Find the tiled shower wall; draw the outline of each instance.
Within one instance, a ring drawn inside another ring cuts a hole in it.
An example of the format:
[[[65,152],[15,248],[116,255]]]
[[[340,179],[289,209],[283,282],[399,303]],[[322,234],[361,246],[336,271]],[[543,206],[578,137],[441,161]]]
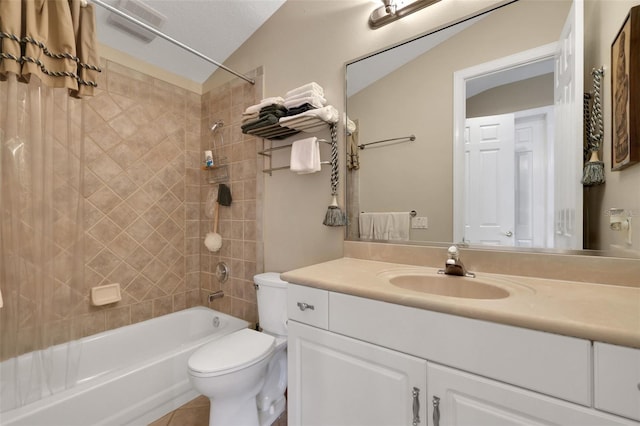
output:
[[[256,294],[253,283],[253,276],[263,271],[260,217],[262,193],[262,179],[256,178],[263,173],[257,167],[261,163],[257,155],[260,139],[241,133],[241,116],[247,106],[254,104],[261,99],[262,87],[262,69],[260,68],[248,75],[256,80],[255,86],[237,79],[204,95],[202,101],[201,143],[198,152],[187,151],[188,164],[187,185],[187,226],[189,230],[188,249],[190,256],[200,250],[200,280],[203,302],[214,291],[223,290],[225,298],[215,300],[208,306],[254,323],[257,321]],[[218,233],[222,236],[223,244],[219,252],[210,253],[202,242],[208,232],[212,232],[213,224],[212,213],[206,200],[216,199],[217,185],[214,181],[227,173],[230,178],[224,183],[230,188],[233,200],[230,206],[220,206]],[[213,150],[215,163],[227,170],[201,171],[204,150]],[[224,262],[230,269],[230,278],[224,283],[220,283],[215,273],[218,262]],[[211,131],[212,124],[220,119],[224,123],[220,130]],[[193,231],[199,218],[200,235],[194,236]],[[198,219],[195,210],[197,206],[200,214]]]
[[[80,291],[85,300],[57,308],[67,314],[64,326],[70,325],[66,332],[55,332],[55,344],[130,324],[198,305],[208,306],[252,322],[257,320],[257,308],[252,276],[262,270],[260,211],[262,179],[258,179],[256,153],[258,140],[242,134],[239,126],[243,110],[260,98],[262,75],[260,69],[252,74],[259,81],[254,86],[239,80],[204,95],[193,93],[110,61],[103,61],[95,96],[87,99],[84,110],[85,148],[84,184],[85,284]],[[224,119],[223,139],[216,139],[216,154],[227,158],[233,203],[231,207],[221,207],[219,232],[224,240],[221,251],[210,255],[203,243],[204,235],[210,230],[211,220],[204,215],[206,196],[213,186],[208,182],[209,172],[201,169],[202,151],[214,147],[209,124],[217,119]],[[100,307],[90,306],[90,287],[120,282],[122,301]],[[222,260],[229,265],[231,278],[221,285],[214,275],[216,264]],[[210,292],[222,289],[226,296],[209,304],[206,297]],[[35,349],[26,341],[11,356]],[[57,325],[52,323],[42,326],[52,329]]]
[[[87,101],[85,117],[85,279],[87,287],[119,282],[122,290],[122,301],[103,307],[94,307],[84,303],[82,335],[86,335],[155,317],[199,304],[199,283],[185,281],[185,150],[189,143],[197,145],[197,136],[188,131],[198,121],[190,117],[199,113],[200,97],[138,72],[108,61],[103,68],[98,93]]]
[[[243,82],[226,86],[203,97],[107,60],[100,81],[102,89],[89,101],[85,121],[85,182],[86,280],[88,287],[116,282],[121,284],[123,301],[103,307],[91,307],[87,302],[82,310],[83,336],[155,317],[196,305],[205,305],[253,322],[257,315],[255,292],[249,283],[257,268],[256,171],[255,148],[252,153],[248,146],[257,142],[243,137],[236,125],[244,108],[254,100],[258,88]],[[204,254],[203,236],[209,223],[203,215],[204,198],[211,186],[207,182],[207,171],[201,170],[202,150],[211,140],[207,125],[213,116],[225,119],[224,144],[220,148],[230,160],[230,185],[233,196],[232,207],[221,207],[219,232],[225,239],[219,255]],[[221,287],[211,273],[220,259],[230,266],[231,279]],[[223,289],[227,296],[209,305],[206,298],[209,291]]]

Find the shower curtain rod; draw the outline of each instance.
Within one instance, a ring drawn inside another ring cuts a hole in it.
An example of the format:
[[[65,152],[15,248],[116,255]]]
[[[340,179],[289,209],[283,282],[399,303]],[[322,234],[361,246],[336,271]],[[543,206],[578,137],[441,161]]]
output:
[[[195,55],[208,62],[213,64],[222,69],[252,84],[255,84],[255,80],[247,77],[206,56],[198,51],[175,39],[163,33],[143,22],[100,0],[90,0],[90,2],[96,4],[125,19],[136,24],[158,36]]]

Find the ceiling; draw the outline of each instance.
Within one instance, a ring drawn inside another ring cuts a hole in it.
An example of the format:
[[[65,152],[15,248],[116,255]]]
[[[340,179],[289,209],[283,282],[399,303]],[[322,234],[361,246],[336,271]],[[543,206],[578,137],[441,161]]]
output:
[[[166,20],[158,30],[219,63],[222,63],[235,51],[283,4],[286,0],[144,0],[143,3],[164,16]],[[109,16],[113,13],[95,3],[98,42],[167,71],[198,83],[202,83],[217,69],[215,65],[159,37],[148,42],[109,22]],[[131,0],[104,0],[104,2],[121,10],[128,6],[123,3]]]

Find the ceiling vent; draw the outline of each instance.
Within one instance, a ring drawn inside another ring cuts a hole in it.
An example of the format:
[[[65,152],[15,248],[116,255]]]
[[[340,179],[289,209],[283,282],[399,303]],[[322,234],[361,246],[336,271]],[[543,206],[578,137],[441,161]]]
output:
[[[167,18],[151,7],[139,0],[120,0],[115,7],[130,16],[154,28],[159,30],[165,22]],[[156,35],[135,23],[128,20],[114,13],[110,13],[107,19],[108,23],[121,29],[143,40],[148,43],[156,37]]]

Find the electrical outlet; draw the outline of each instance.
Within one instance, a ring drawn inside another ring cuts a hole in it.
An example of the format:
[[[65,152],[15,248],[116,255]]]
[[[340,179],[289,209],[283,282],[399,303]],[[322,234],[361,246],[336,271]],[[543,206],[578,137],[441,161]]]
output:
[[[412,220],[412,226],[411,224],[412,229],[427,229],[428,227],[428,218],[426,217],[414,217]]]

